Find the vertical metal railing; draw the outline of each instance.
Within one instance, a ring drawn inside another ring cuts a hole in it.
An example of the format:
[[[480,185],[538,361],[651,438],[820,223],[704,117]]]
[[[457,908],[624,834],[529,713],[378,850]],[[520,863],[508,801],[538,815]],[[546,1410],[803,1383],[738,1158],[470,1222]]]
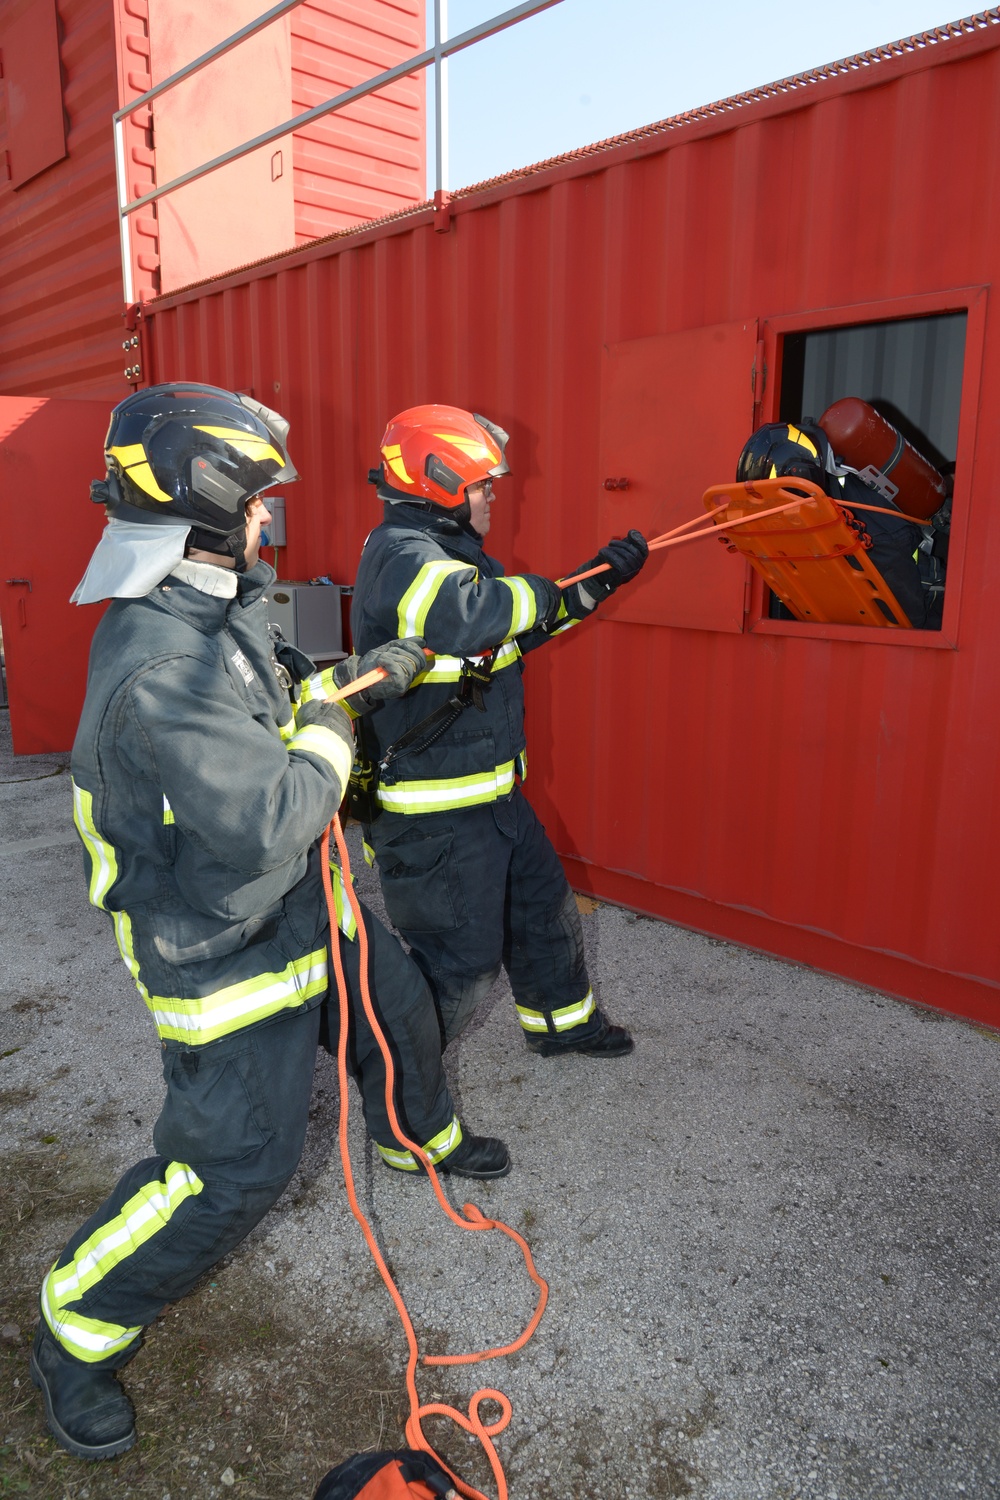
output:
[[[183,80],[190,77],[304,1],[282,0],[275,6],[116,112],[113,117],[118,208],[120,220],[124,298],[127,304],[134,302],[130,216],[146,205],[246,155],[396,81],[433,65],[435,98],[435,192],[439,195],[447,191],[448,162],[447,141],[447,61],[450,56],[531,16],[559,4],[563,0],[525,0],[452,38],[447,38],[447,0],[434,0],[434,46],[225,152],[134,199],[129,199],[125,123],[128,116]]]
[[[447,10],[447,0],[434,0],[434,53],[435,141],[435,197],[448,191],[449,173],[448,148],[448,60],[441,47],[446,39],[448,23]]]

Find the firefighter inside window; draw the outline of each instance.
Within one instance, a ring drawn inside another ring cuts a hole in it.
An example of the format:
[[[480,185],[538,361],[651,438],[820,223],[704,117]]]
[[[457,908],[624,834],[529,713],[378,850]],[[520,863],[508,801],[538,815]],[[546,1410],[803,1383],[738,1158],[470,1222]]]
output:
[[[869,402],[853,396],[836,401],[816,420],[769,423],[756,430],[740,454],[736,475],[738,481],[799,477],[811,481],[855,516],[869,560],[893,594],[912,629],[937,630],[941,628],[950,525],[953,476],[935,467]],[[772,616],[789,619],[807,619],[809,615],[775,598]]]

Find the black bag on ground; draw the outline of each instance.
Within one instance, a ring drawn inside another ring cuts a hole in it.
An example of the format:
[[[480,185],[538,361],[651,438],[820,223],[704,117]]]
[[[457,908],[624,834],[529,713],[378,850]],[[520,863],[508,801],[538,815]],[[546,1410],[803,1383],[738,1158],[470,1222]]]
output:
[[[445,1497],[457,1494],[447,1473],[431,1455],[411,1449],[355,1455],[324,1476],[312,1500],[441,1500]]]

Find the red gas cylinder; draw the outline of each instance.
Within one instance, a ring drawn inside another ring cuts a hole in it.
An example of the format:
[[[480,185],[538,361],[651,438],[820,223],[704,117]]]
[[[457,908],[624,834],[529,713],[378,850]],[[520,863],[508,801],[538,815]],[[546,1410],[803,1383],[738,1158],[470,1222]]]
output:
[[[819,419],[819,425],[828,436],[835,452],[844,462],[862,473],[869,468],[888,478],[897,491],[893,501],[905,513],[929,520],[945,501],[948,493],[947,481],[898,431],[868,403],[859,398],[847,397],[831,405]]]

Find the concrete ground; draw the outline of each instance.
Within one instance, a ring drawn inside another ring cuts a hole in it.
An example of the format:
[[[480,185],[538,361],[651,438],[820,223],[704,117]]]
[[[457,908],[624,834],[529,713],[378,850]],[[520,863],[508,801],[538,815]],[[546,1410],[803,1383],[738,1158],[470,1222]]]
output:
[[[448,1052],[447,1067],[466,1122],[508,1140],[515,1169],[503,1182],[447,1189],[456,1204],[468,1198],[525,1234],[552,1295],[537,1335],[522,1353],[483,1365],[420,1373],[421,1397],[464,1405],[478,1386],[498,1385],[513,1401],[513,1421],[497,1441],[515,1500],[689,1496],[702,1500],[919,1500],[1000,1494],[997,1277],[999,1035],[731,945],[601,904],[583,917],[591,970],[603,1006],[636,1033],[635,1055],[615,1062],[537,1058],[523,1049],[508,989],[499,982],[474,1028]],[[125,1165],[147,1153],[161,1094],[155,1032],[116,952],[108,920],[87,906],[64,757],[13,759],[3,712],[0,781],[2,967],[0,971],[0,1144],[10,1195],[0,1292],[4,1381],[0,1414],[0,1493],[55,1497],[309,1496],[319,1476],[352,1447],[398,1444],[406,1345],[345,1201],[336,1142],[337,1077],[325,1055],[318,1061],[312,1125],[301,1172],[276,1209],[216,1275],[156,1323],[124,1380],[138,1406],[140,1447],[117,1463],[83,1467],[54,1449],[25,1371],[35,1285],[66,1237]],[[515,1248],[498,1234],[465,1234],[445,1221],[426,1184],[389,1174],[367,1148],[353,1089],[352,1154],[364,1201],[428,1349],[456,1352],[514,1339],[530,1315],[534,1296]],[[495,1491],[466,1438],[430,1421],[426,1429],[478,1486]],[[377,906],[377,885],[358,860],[361,893]]]

